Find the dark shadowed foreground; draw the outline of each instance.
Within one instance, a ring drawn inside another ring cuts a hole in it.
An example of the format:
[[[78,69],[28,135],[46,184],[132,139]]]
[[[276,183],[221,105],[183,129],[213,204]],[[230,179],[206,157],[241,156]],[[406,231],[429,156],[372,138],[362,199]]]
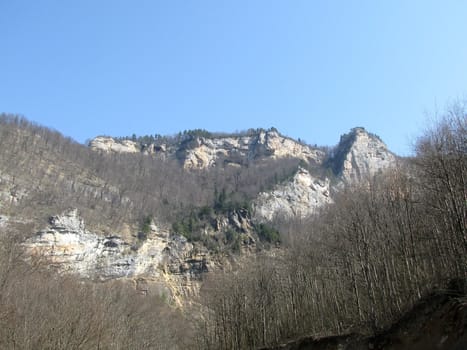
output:
[[[451,350],[460,350],[467,349],[467,299],[465,291],[459,290],[459,286],[451,282],[451,290],[431,294],[421,300],[398,321],[389,328],[372,337],[368,337],[358,334],[351,334],[321,338],[307,337],[272,348],[264,348],[263,350],[331,350],[337,349],[342,350],[379,349],[392,350],[428,350],[432,349]]]

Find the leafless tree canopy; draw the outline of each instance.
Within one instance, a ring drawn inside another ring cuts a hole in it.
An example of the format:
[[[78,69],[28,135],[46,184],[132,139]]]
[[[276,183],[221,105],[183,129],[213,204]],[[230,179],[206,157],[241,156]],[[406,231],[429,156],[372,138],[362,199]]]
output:
[[[445,288],[449,280],[465,285],[467,274],[466,206],[467,200],[467,111],[464,104],[455,104],[436,125],[419,138],[416,144],[416,157],[404,161],[391,171],[376,177],[368,184],[346,189],[335,198],[336,203],[314,218],[292,222],[280,222],[281,231],[288,246],[279,257],[256,259],[235,273],[210,276],[203,293],[204,303],[208,311],[200,348],[215,349],[253,349],[277,344],[304,335],[320,336],[355,332],[371,334],[383,329],[396,320],[421,297],[433,289]]]
[[[26,260],[19,245],[25,233],[36,230],[35,220],[0,231],[0,349],[253,349],[273,345],[304,335],[326,335],[356,332],[371,334],[387,326],[430,290],[446,287],[448,281],[456,280],[461,286],[467,279],[467,110],[465,104],[457,103],[416,141],[416,157],[403,160],[396,167],[364,184],[343,190],[335,198],[335,203],[313,217],[298,220],[279,218],[272,224],[280,231],[282,246],[244,259],[236,271],[206,275],[200,296],[201,310],[195,321],[190,321],[160,298],[139,296],[132,289],[118,283],[96,284],[57,275],[43,268],[41,262]],[[293,160],[248,165],[241,169],[218,166],[207,171],[184,171],[176,161],[165,161],[148,156],[97,154],[53,131],[37,126],[19,117],[3,115],[0,119],[0,174],[13,197],[27,196],[27,201],[4,203],[2,209],[12,216],[35,218],[45,217],[69,206],[79,207],[89,223],[115,229],[124,223],[135,224],[148,215],[170,223],[192,209],[219,205],[219,193],[228,193],[237,201],[247,200],[293,173],[298,163]],[[22,194],[20,188],[28,188],[28,193]]]
[[[0,349],[158,349],[185,349],[191,346],[184,341],[192,336],[190,326],[179,311],[167,304],[167,301],[155,296],[141,296],[128,284],[113,282],[99,284],[78,280],[72,276],[61,276],[46,268],[40,260],[32,261],[23,255],[17,230],[22,230],[26,228],[22,226],[13,229],[0,231]]]
[[[271,188],[274,184],[291,176],[299,164],[297,159],[288,159],[246,163],[241,168],[224,166],[222,160],[218,160],[218,166],[206,170],[196,171],[185,171],[177,159],[167,160],[140,154],[100,154],[49,129],[34,124],[19,116],[0,115],[0,170],[2,174],[10,175],[10,188],[28,188],[27,200],[15,206],[14,212],[19,215],[52,215],[70,206],[79,208],[88,223],[118,229],[123,223],[136,224],[149,215],[162,222],[171,223],[189,210],[214,204],[216,191],[224,191],[237,202],[250,201],[260,192]]]

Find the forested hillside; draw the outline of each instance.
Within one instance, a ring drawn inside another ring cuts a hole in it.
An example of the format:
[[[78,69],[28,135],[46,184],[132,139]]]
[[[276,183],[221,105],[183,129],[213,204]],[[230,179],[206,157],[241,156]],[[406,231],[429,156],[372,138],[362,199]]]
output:
[[[390,152],[379,138],[361,128],[352,129],[335,147],[313,147],[284,136],[274,129],[262,129],[233,134],[211,134],[201,129],[170,136],[97,138],[86,146],[18,116],[0,116],[0,347],[7,349],[256,349],[275,346],[306,336],[334,336],[352,333],[370,337],[387,329],[409,309],[434,290],[456,289],[456,297],[465,302],[467,270],[467,105],[458,102],[416,140],[413,158],[398,158]],[[454,342],[464,334],[448,334]],[[74,271],[63,266],[80,266]],[[98,273],[111,271],[105,278]]]
[[[260,162],[251,161],[245,168],[224,167],[222,163],[205,171],[184,171],[177,159],[161,159],[140,154],[127,154],[123,153],[105,154],[94,152],[87,147],[77,143],[48,128],[36,125],[21,117],[8,115],[2,115],[0,119],[1,127],[0,144],[2,148],[0,162],[2,173],[1,184],[6,201],[1,204],[5,207],[8,202],[16,203],[12,215],[20,215],[22,210],[29,211],[27,215],[36,215],[38,207],[45,213],[50,215],[69,207],[79,208],[88,223],[117,230],[122,223],[137,224],[149,216],[165,223],[171,223],[179,216],[195,208],[214,205],[219,193],[223,193],[232,202],[239,203],[253,199],[262,190],[270,188],[276,183],[291,176],[298,167],[299,159],[273,159]],[[23,196],[28,197],[27,201],[20,200]]]
[[[446,289],[450,280],[459,280],[465,293],[467,245],[467,183],[467,117],[465,108],[456,106],[417,140],[415,157],[361,185],[346,188],[324,212],[317,216],[293,224],[286,249],[280,258],[263,258],[231,275],[221,274],[210,276],[205,284],[204,301],[209,309],[204,340],[204,347],[234,349],[257,348],[267,345],[271,346],[305,334],[326,335],[354,333],[371,334],[385,329],[421,298],[434,289]]]

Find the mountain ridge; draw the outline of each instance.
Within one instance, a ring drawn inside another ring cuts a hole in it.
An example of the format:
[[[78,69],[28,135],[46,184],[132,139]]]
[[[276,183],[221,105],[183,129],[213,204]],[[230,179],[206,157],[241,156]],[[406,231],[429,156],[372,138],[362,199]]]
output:
[[[282,135],[275,128],[251,130],[243,134],[215,134],[200,130],[186,132],[171,140],[163,136],[146,140],[96,137],[83,147],[26,121],[3,120],[3,132],[11,130],[3,142],[22,158],[13,168],[7,160],[1,162],[0,195],[4,204],[0,209],[3,226],[8,225],[7,204],[11,208],[36,204],[51,218],[48,223],[38,219],[26,245],[29,252],[45,257],[60,271],[74,273],[86,278],[107,280],[118,278],[143,279],[171,284],[172,295],[183,294],[180,290],[188,288],[196,291],[197,275],[220,268],[215,251],[231,254],[253,254],[280,243],[280,233],[274,226],[277,219],[300,220],[318,213],[320,209],[333,202],[334,193],[350,182],[358,182],[390,166],[396,159],[382,141],[362,128],[353,128],[331,152],[312,146]],[[26,165],[38,174],[31,179],[20,175]],[[162,279],[167,273],[178,277]],[[90,228],[81,227],[84,219]],[[37,209],[30,207],[24,215]],[[165,253],[166,248],[172,251],[171,256]],[[57,223],[66,222],[62,229]]]
[[[370,150],[368,154],[378,161],[378,157],[390,163],[396,159],[395,155],[389,151],[385,143],[376,135],[367,131],[362,127],[356,127],[351,129],[349,133],[342,135],[338,144],[329,150],[325,147],[311,146],[287,136],[282,135],[276,128],[250,130],[244,133],[212,133],[199,129],[184,132],[175,137],[160,136],[126,137],[97,136],[87,143],[92,150],[105,153],[141,153],[149,155],[163,155],[167,157],[175,157],[182,161],[185,168],[196,169],[202,169],[215,165],[218,158],[228,164],[239,165],[249,160],[269,157],[282,158],[290,157],[299,159],[308,163],[321,164],[325,161],[336,175],[348,172],[351,167],[348,163],[352,163],[353,159],[345,159],[349,152],[360,153]],[[347,177],[357,180],[360,175],[348,173]],[[367,144],[356,151],[355,144]],[[378,167],[385,167],[384,163]]]
[[[94,150],[106,153],[140,153],[156,156],[178,158],[186,169],[201,169],[210,167],[221,161],[231,165],[241,165],[248,161],[261,159],[266,157],[279,158],[289,157],[296,158],[309,162],[321,163],[324,157],[324,152],[317,147],[312,147],[280,134],[274,127],[267,130],[263,129],[251,130],[245,133],[225,134],[212,133],[201,130],[188,131],[173,138],[159,136],[157,139],[148,136],[140,138],[141,142],[135,138],[118,138],[99,136],[88,142],[89,147]]]

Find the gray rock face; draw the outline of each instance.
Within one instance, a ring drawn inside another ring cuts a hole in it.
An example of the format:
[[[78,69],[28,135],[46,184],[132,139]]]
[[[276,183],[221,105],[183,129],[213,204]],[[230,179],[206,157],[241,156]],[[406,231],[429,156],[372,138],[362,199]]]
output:
[[[184,151],[184,167],[201,169],[214,165],[219,159],[223,159],[232,164],[237,164],[244,160],[267,158],[277,159],[286,157],[302,159],[307,162],[321,163],[324,157],[324,153],[320,151],[299,143],[294,140],[282,136],[276,131],[262,131],[255,135],[251,136],[231,137],[215,138],[211,139],[205,138],[198,138],[188,147]]]
[[[350,133],[342,136],[333,159],[333,167],[334,171],[345,184],[352,184],[363,180],[395,164],[396,158],[394,154],[388,150],[387,146],[376,136],[369,133],[363,128],[353,128]]]
[[[144,277],[157,278],[167,271],[181,274],[187,271],[192,274],[198,273],[198,267],[205,271],[207,267],[207,262],[202,267],[192,254],[193,245],[184,238],[176,236],[169,238],[168,233],[162,232],[146,240],[137,248],[132,246],[117,236],[102,237],[91,232],[86,229],[83,221],[79,216],[77,210],[71,210],[63,214],[51,218],[49,227],[27,240],[24,245],[29,254],[45,258],[49,263],[61,272],[72,273],[91,279],[102,280],[130,277]]]
[[[88,144],[92,150],[108,153],[142,153],[162,156],[164,158],[177,158],[182,161],[184,169],[206,169],[221,162],[234,166],[239,166],[250,160],[293,158],[299,159],[311,164],[319,165],[323,163],[325,156],[324,152],[283,136],[274,129],[266,131],[261,130],[257,133],[238,136],[202,137],[190,136],[178,145],[166,146],[168,145],[142,144],[129,140],[118,141],[110,137],[97,137]],[[329,165],[344,183],[352,183],[360,181],[365,177],[373,175],[379,171],[394,164],[396,158],[378,137],[368,132],[363,128],[357,127],[342,136]]]
[[[267,221],[272,220],[275,216],[280,215],[288,217],[305,217],[311,215],[319,208],[332,202],[330,195],[330,182],[327,178],[323,180],[313,177],[307,170],[300,168],[291,181],[277,186],[273,191],[261,193],[255,202],[255,218],[260,221]]]
[[[92,150],[97,151],[101,151],[107,153],[140,153],[140,147],[137,143],[130,140],[124,140],[120,142],[117,141],[111,137],[105,137],[101,136],[95,138],[90,141],[89,146]]]
[[[314,177],[307,171],[301,168],[290,182],[276,186],[273,191],[260,194],[255,202],[255,218],[261,221],[270,220],[278,215],[289,217],[304,217],[315,213],[317,209],[332,202],[331,194],[335,191],[339,191],[343,186],[357,183],[365,180],[383,170],[396,164],[396,156],[388,150],[386,146],[378,137],[367,132],[362,128],[353,128],[350,133],[342,136],[339,144],[336,148],[330,162],[326,165],[331,167],[337,176],[337,182],[331,187],[329,178],[319,179]]]
[[[234,165],[242,163],[246,160],[269,158],[276,159],[288,157],[301,159],[307,162],[320,164],[324,158],[323,152],[281,135],[275,130],[269,131],[261,131],[256,134],[233,137],[228,136],[211,138],[201,137],[193,137],[184,141],[178,147],[157,146],[153,144],[147,145],[142,145],[129,140],[119,141],[109,137],[97,137],[88,144],[92,150],[108,153],[134,153],[141,152],[147,154],[163,154],[167,157],[178,158],[183,162],[184,169],[206,169],[221,161]]]

